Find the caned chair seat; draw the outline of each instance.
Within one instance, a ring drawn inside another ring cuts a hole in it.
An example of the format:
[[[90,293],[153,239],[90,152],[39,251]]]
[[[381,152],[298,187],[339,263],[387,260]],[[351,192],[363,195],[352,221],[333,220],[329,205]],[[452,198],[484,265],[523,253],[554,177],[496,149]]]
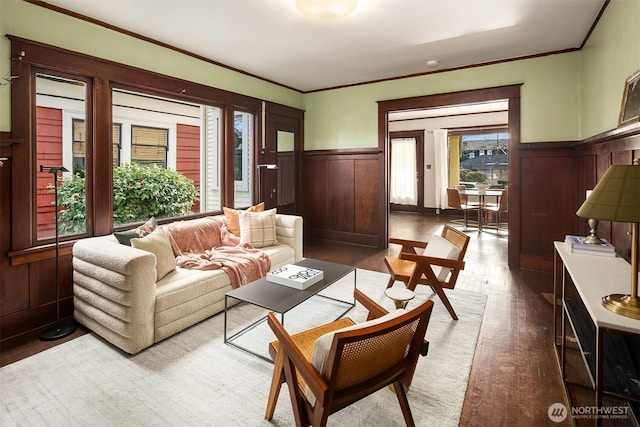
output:
[[[317,339],[323,335],[356,324],[353,320],[347,317],[338,320],[331,323],[319,326],[290,336],[292,340],[299,348],[306,359],[311,363],[314,346]],[[282,364],[282,358],[278,359],[277,355],[279,348],[279,340],[274,340],[269,345],[269,353],[275,364],[271,386],[269,394],[265,418],[271,420],[275,410],[277,398],[281,387],[284,381],[284,374]],[[301,393],[306,393],[306,382],[302,376],[298,374],[298,383]]]
[[[380,389],[392,385],[398,399],[407,426],[415,426],[406,395],[406,389],[411,383],[419,355],[426,355],[428,346],[424,338],[434,302],[429,300],[410,310],[399,310],[388,312],[356,288],[354,297],[369,310],[366,323],[357,324],[347,318],[292,335],[288,334],[272,312],[268,314],[267,321],[278,340],[269,344],[269,351],[274,361],[274,368],[265,417],[270,421],[273,417],[278,395],[283,383],[287,382],[295,420],[297,426],[325,426],[329,415],[342,409]]]

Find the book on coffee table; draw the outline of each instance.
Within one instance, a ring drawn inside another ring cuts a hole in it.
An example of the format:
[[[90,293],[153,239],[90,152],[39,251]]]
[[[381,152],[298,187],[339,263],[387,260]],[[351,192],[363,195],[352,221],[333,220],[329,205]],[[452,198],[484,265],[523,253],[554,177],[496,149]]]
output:
[[[302,266],[296,265],[288,264],[271,271],[267,273],[266,279],[271,282],[287,286],[301,290],[307,289],[307,288],[323,279],[323,271]]]

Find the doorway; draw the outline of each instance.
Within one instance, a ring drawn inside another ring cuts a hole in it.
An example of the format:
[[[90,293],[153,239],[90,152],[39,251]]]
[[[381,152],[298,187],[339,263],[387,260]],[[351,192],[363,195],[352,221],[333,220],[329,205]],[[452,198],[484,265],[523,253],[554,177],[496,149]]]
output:
[[[510,196],[509,217],[508,221],[510,228],[508,240],[508,265],[513,268],[519,268],[520,241],[517,237],[520,229],[519,212],[519,172],[520,166],[519,157],[513,154],[518,152],[520,141],[520,84],[515,85],[423,96],[378,102],[379,151],[384,155],[387,168],[387,177],[389,173],[390,136],[389,131],[389,115],[394,112],[409,110],[417,110],[456,105],[483,103],[498,100],[505,100],[508,104],[509,159],[509,179]],[[386,248],[389,236],[389,200],[388,183],[383,181],[379,185],[379,190],[382,194],[386,194],[387,207],[380,225],[384,232],[380,237],[380,246]]]
[[[302,144],[302,134],[304,111],[293,108],[267,102],[265,102],[265,133],[262,147],[258,150],[257,163],[257,202],[264,201],[265,209],[276,208],[279,213],[292,214],[298,213],[299,207],[299,185],[298,170],[299,160]]]
[[[390,133],[389,167],[390,211],[396,211],[423,212],[425,208],[424,203],[424,153],[423,136],[421,132],[412,131]]]

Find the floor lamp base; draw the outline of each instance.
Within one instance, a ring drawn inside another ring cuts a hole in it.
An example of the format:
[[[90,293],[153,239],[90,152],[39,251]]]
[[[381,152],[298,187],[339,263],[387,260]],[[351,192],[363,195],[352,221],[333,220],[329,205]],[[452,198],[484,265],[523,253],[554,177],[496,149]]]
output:
[[[73,325],[56,325],[48,329],[47,329],[41,333],[40,338],[43,341],[52,341],[60,339],[65,337],[73,333],[77,328]]]

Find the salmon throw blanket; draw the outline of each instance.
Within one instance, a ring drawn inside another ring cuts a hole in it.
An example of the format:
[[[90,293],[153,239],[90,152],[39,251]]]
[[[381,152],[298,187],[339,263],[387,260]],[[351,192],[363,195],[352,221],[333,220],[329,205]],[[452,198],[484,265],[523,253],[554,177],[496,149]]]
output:
[[[230,277],[232,288],[236,288],[254,281],[265,276],[270,269],[271,264],[269,258],[263,251],[256,249],[249,243],[239,245],[239,239],[231,234],[222,220],[211,218],[201,218],[196,220],[179,221],[169,224],[166,229],[176,260],[177,265],[184,268],[204,270],[221,269]]]

